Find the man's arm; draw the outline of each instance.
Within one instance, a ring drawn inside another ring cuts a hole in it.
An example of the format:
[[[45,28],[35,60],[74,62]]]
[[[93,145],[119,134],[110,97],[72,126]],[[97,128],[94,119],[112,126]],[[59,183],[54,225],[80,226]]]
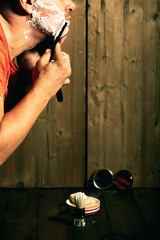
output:
[[[38,91],[31,90],[14,108],[4,115],[3,110],[3,99],[4,98],[0,97],[0,111],[1,115],[0,116],[1,120],[0,129],[0,165],[9,157],[20,144],[24,139],[37,118],[41,111],[43,110],[47,103],[47,99],[45,99],[41,94],[41,98],[40,96],[41,92],[38,93]]]
[[[3,98],[0,97],[0,144],[0,165],[9,157],[25,138],[34,123],[39,115],[45,107],[50,99],[52,98],[61,87],[64,83],[69,83],[68,77],[70,76],[71,72],[69,57],[67,54],[64,59],[59,44],[57,44],[55,51],[54,61],[49,63],[50,56],[50,52],[46,52],[40,59],[37,63],[37,66],[34,72],[35,83],[34,83],[33,87],[17,105],[12,109],[8,113],[4,114]]]

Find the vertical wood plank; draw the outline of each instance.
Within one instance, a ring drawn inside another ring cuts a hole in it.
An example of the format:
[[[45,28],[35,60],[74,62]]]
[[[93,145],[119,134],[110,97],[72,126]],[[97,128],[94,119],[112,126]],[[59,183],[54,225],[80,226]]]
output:
[[[62,240],[64,239],[68,240],[73,239],[72,237],[73,233],[72,222],[72,217],[71,215],[66,213],[66,209],[65,202],[68,197],[68,190],[66,189],[41,189],[40,194],[39,211],[38,216],[39,216],[37,232],[37,239],[41,240],[45,240],[45,239],[49,240],[56,239]]]
[[[5,164],[0,167],[0,186],[5,187],[36,187],[51,187],[74,186],[83,186],[85,181],[85,80],[86,82],[85,75],[85,45],[86,5],[86,1],[76,0],[74,1],[77,7],[72,14],[72,20],[68,37],[62,47],[62,50],[66,52],[70,55],[72,69],[71,84],[62,88],[64,99],[62,103],[57,102],[56,98],[51,100],[43,112],[42,112],[23,143],[7,161]]]
[[[160,200],[160,190],[159,188],[155,188],[153,189],[134,189],[133,192],[134,197],[138,208],[138,210],[143,220],[146,231],[148,238],[155,238],[158,236],[159,232],[160,222],[159,224],[160,206],[159,204]]]
[[[157,48],[156,61],[156,110],[155,123],[156,145],[156,151],[157,167],[158,173],[156,177],[156,178],[159,177],[160,175],[160,139],[160,66],[160,29],[160,0],[158,0],[157,3],[157,14],[154,15],[154,20],[156,20],[156,29],[157,27],[156,34],[156,44]],[[160,179],[158,178],[158,182],[160,182]]]
[[[143,45],[143,67],[144,65],[143,74],[143,124],[142,147],[142,185],[148,187],[159,186],[160,180],[160,133],[159,122],[160,110],[159,112],[160,100],[159,94],[160,88],[160,39],[159,30],[160,30],[158,14],[160,13],[159,2],[155,0],[153,1],[144,1],[144,10]]]
[[[52,173],[50,180],[53,186],[83,186],[85,181],[85,112],[85,51],[85,28],[86,20],[85,13],[86,9],[85,5],[85,1],[75,0],[76,8],[72,15],[71,29],[69,37],[63,46],[64,51],[68,52],[71,57],[71,63],[72,69],[71,82],[70,86],[64,86],[63,89],[64,101],[59,104],[52,102],[50,106],[48,111],[50,116],[55,116],[49,124],[48,138],[50,159],[50,165]],[[52,135],[53,130],[57,133]],[[56,128],[52,130],[53,126]],[[55,181],[56,185],[53,185]],[[53,121],[55,121],[55,126],[54,124]],[[45,173],[48,175],[48,172]]]
[[[8,189],[0,189],[0,228],[2,223],[5,210],[5,205],[7,200],[8,194]]]
[[[125,141],[124,136],[126,130],[124,121],[125,121],[123,114],[123,91],[125,91],[126,86],[122,87],[123,77],[123,64],[122,60],[123,58],[125,30],[124,21],[125,23],[129,9],[128,11],[128,1],[102,1],[98,3],[90,0],[89,17],[89,40],[90,44],[88,49],[89,53],[88,86],[88,115],[88,174],[91,175],[97,168],[109,168],[113,171],[115,171],[126,166],[127,160],[127,153],[125,147],[123,146]]]
[[[26,239],[35,240],[36,238],[37,216],[37,207],[38,202],[39,190],[32,189],[28,190],[19,190],[9,189],[8,197],[5,206],[5,210],[0,227],[0,239],[3,240],[13,240],[17,239],[21,240]]]
[[[88,114],[88,179],[98,168],[108,168],[115,173],[119,170],[124,168],[128,170],[133,174],[134,180],[134,187],[139,186],[159,186],[159,160],[160,149],[159,132],[159,104],[160,100],[159,95],[159,22],[157,6],[157,1],[130,0],[112,1],[107,0],[99,1],[89,0],[88,33]],[[155,114],[156,116],[156,128],[155,125]]]
[[[113,237],[116,240],[124,240],[135,239],[137,240],[148,239],[145,227],[137,208],[133,197],[132,191],[131,191],[125,190],[127,191],[104,191],[103,194],[108,215],[112,229]]]
[[[124,135],[123,133],[124,141],[124,148],[127,155],[127,160],[125,168],[131,171],[134,176],[134,186],[141,185],[141,152],[142,130],[142,85],[143,69],[142,64],[143,52],[142,48],[143,44],[143,1],[135,1],[129,1],[128,10],[127,15],[126,13],[124,38],[125,38],[124,44],[124,48],[123,71],[124,77],[122,89],[123,91],[123,101],[122,103],[123,107],[124,127],[123,125]]]

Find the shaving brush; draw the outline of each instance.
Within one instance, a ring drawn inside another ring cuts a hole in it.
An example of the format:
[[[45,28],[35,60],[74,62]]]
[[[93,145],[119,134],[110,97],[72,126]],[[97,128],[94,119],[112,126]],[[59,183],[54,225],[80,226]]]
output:
[[[85,226],[85,204],[87,197],[84,193],[80,192],[79,192],[75,194],[74,199],[76,207],[75,209],[74,216],[74,225],[77,226]]]

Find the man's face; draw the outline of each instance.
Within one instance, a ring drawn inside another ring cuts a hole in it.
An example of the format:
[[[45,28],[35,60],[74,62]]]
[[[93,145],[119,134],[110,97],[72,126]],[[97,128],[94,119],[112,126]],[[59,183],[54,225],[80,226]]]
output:
[[[45,34],[54,36],[61,25],[62,21],[66,19],[66,20],[70,21],[70,13],[75,7],[74,2],[73,4],[72,0],[35,0],[34,5],[33,3],[32,17],[30,21],[28,22],[31,26],[40,30],[40,31],[45,33]]]

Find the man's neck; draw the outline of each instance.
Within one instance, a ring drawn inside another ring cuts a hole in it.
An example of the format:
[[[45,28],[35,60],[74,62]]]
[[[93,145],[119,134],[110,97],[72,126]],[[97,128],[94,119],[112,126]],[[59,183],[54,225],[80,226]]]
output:
[[[11,15],[7,15],[7,17],[0,15],[0,21],[2,26],[5,33],[6,38],[8,43],[9,50],[11,58],[12,59],[14,58],[23,52],[31,48],[38,43],[38,39],[37,41],[33,36],[32,32],[33,30],[27,23],[27,17],[25,16],[18,16],[13,14],[10,16]]]

